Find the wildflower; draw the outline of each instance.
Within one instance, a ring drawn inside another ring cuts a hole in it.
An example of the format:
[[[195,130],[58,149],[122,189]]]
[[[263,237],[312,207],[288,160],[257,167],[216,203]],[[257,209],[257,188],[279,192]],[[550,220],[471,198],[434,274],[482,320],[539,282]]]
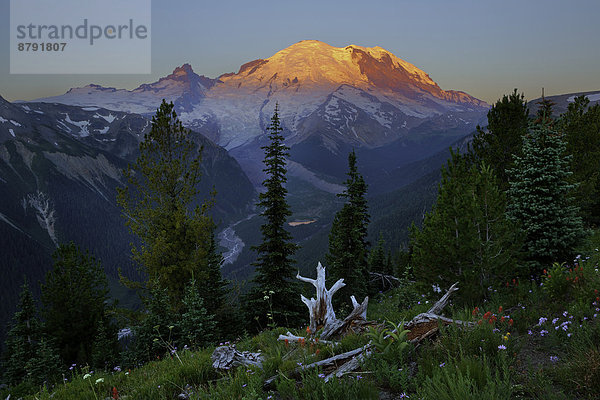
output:
[[[543,317],[540,317],[538,322],[538,326],[540,326],[547,321],[547,318]]]
[[[289,341],[290,340],[286,339],[283,341],[285,342],[285,346],[288,347],[289,345]]]
[[[116,372],[121,372],[121,370],[120,366],[116,366],[112,369]]]
[[[477,307],[475,307],[472,312],[473,317],[474,316],[478,314],[479,312],[479,308]]]
[[[357,375],[356,378],[358,380],[362,379],[362,376],[361,375]]]
[[[528,335],[533,335],[533,333],[531,329],[528,330]]]
[[[556,324],[559,319],[560,318],[554,318],[552,321],[553,326],[555,324]]]
[[[445,364],[447,363],[443,362],[440,364],[439,363],[439,367],[443,368],[444,366],[445,368]]]
[[[509,318],[508,325],[511,326],[512,326],[514,322],[512,318],[510,320]]]
[[[510,338],[506,335],[502,337],[504,338],[503,339],[506,341],[510,340],[508,339]]]
[[[309,325],[306,329],[307,336],[308,335],[310,335],[311,331]]]
[[[547,330],[542,330],[541,332],[540,330],[540,335],[543,336],[544,336],[549,333],[548,332]]]
[[[91,377],[91,374],[87,373],[83,376],[83,379],[87,379]]]
[[[503,307],[501,306],[499,306],[498,312],[501,313],[503,312]]]
[[[560,359],[556,356],[550,356],[550,361],[552,362],[556,362]]]
[[[104,382],[104,378],[100,378],[96,380],[95,383],[97,384],[102,383]]]
[[[405,398],[409,398],[409,395],[408,395],[404,392],[400,394],[399,397],[401,399]]]
[[[567,337],[569,337],[569,339],[572,335],[572,333],[567,333]]]
[[[243,384],[242,387],[246,387],[247,385],[248,384]]]
[[[501,350],[506,350],[506,346],[505,346],[501,344],[501,345],[498,346],[498,349]]]
[[[321,373],[319,374],[318,375],[319,378],[324,378],[325,376],[325,374],[323,373]]]
[[[112,389],[111,398],[114,400],[118,400],[119,398],[119,396],[118,391],[116,387],[113,387]]]
[[[488,319],[489,319],[491,315],[492,315],[490,311],[486,312],[483,316],[483,318],[487,320]]]

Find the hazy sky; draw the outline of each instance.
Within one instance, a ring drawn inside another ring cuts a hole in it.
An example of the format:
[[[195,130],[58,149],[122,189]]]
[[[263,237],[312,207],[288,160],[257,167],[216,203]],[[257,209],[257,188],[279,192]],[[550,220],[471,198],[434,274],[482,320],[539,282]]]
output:
[[[529,99],[539,97],[542,86],[548,95],[600,89],[600,0],[449,0],[329,1],[325,0],[271,1],[152,0],[152,75],[10,75],[8,54],[9,42],[9,0],[0,0],[0,95],[9,100],[28,99],[64,93],[69,88],[93,83],[131,89],[142,83],[150,83],[168,74],[177,66],[189,61],[197,73],[213,77],[223,73],[237,71],[241,64],[259,58],[265,58],[300,40],[317,39],[337,47],[353,44],[371,47],[380,46],[427,72],[444,89],[462,90],[485,101],[493,102],[516,87]]]

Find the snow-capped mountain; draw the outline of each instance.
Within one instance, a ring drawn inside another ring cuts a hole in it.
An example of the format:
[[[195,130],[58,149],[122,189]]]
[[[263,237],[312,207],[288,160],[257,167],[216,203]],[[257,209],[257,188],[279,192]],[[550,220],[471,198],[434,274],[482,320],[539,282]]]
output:
[[[225,148],[232,149],[251,143],[262,134],[272,114],[275,103],[279,103],[284,127],[290,144],[297,143],[316,133],[310,129],[325,124],[330,139],[337,143],[343,143],[372,148],[393,142],[427,119],[447,113],[482,112],[488,108],[487,104],[463,92],[442,90],[425,72],[379,47],[371,48],[353,45],[337,48],[316,40],[300,41],[266,59],[258,59],[242,65],[237,73],[224,74],[213,80],[196,74],[188,64],[175,69],[172,74],[154,83],[142,85],[131,91],[93,85],[72,89],[63,95],[36,100],[83,106],[97,106],[109,109],[147,114],[154,113],[163,98],[174,102],[181,119],[189,127],[206,135]]]

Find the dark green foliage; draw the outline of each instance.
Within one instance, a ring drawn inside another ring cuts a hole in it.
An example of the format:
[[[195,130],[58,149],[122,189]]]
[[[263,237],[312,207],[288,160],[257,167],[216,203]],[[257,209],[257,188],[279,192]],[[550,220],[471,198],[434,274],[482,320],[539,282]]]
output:
[[[128,355],[129,363],[133,364],[142,363],[153,360],[163,355],[167,350],[164,343],[172,341],[177,321],[177,317],[173,310],[170,298],[166,289],[161,289],[156,283],[152,287],[146,306],[146,313],[139,326],[134,328],[134,342]]]
[[[108,308],[108,286],[106,276],[100,262],[87,252],[82,252],[73,242],[66,244],[60,245],[53,256],[54,260],[53,269],[47,274],[45,283],[41,285],[42,292],[43,314],[46,325],[46,331],[54,339],[59,350],[62,361],[66,364],[76,363],[81,364],[90,361],[93,343],[98,331],[99,324],[108,323],[105,319],[106,312]]]
[[[337,195],[346,201],[341,210],[335,215],[329,238],[329,249],[326,255],[328,282],[333,283],[342,278],[346,284],[345,288],[340,289],[334,301],[347,303],[351,295],[355,295],[359,300],[367,295],[369,277],[368,270],[368,252],[367,231],[370,218],[366,198],[367,186],[362,176],[357,170],[356,155],[353,150],[348,157],[349,170],[347,179],[344,183],[346,187],[343,193]]]
[[[35,352],[35,356],[27,360],[26,368],[27,372],[27,379],[36,385],[40,385],[45,382],[50,383],[57,378],[61,370],[61,362],[57,350],[46,337],[42,337],[34,347]]]
[[[41,324],[37,316],[37,312],[33,296],[26,280],[22,287],[17,310],[14,314],[12,324],[8,332],[6,342],[6,350],[3,355],[4,379],[11,384],[15,384],[24,379],[27,375],[26,365],[29,360],[34,358],[36,354],[36,346],[40,340],[42,335]]]
[[[477,126],[477,134],[473,137],[472,148],[476,159],[494,168],[500,188],[504,190],[508,189],[509,178],[507,172],[513,165],[513,155],[521,155],[522,138],[527,131],[529,110],[523,94],[519,95],[516,88],[512,94],[506,95],[493,106],[488,113],[488,125],[487,130]]]
[[[140,244],[132,244],[133,257],[148,277],[148,283],[155,282],[168,289],[169,295],[178,307],[180,306],[185,284],[194,276],[201,281],[208,279],[208,271],[207,267],[210,242],[213,226],[212,220],[206,213],[210,204],[206,203],[191,210],[191,205],[198,193],[197,186],[200,180],[200,155],[202,150],[189,137],[189,130],[184,128],[173,110],[173,104],[167,104],[164,99],[152,120],[152,129],[140,144],[140,154],[134,164],[129,166],[125,173],[129,186],[118,190],[118,203],[122,207],[127,226],[139,240]]]
[[[210,315],[214,315],[214,321],[216,324],[214,334],[221,340],[233,338],[239,332],[241,324],[241,316],[239,310],[239,305],[234,302],[230,297],[230,292],[227,286],[231,283],[227,280],[223,279],[221,269],[223,262],[222,254],[217,251],[217,244],[213,233],[210,238],[207,271],[207,278],[198,289],[203,301],[204,306]]]
[[[283,144],[282,128],[279,121],[278,106],[276,106],[268,131],[270,144],[261,148],[266,152],[264,161],[267,178],[263,183],[266,191],[260,194],[258,206],[263,209],[261,215],[267,220],[261,227],[262,243],[254,247],[258,254],[257,261],[253,264],[256,268],[256,274],[253,280],[254,286],[247,295],[245,301],[247,317],[251,320],[256,320],[260,327],[265,327],[269,320],[277,324],[289,326],[298,323],[304,311],[302,305],[298,300],[300,287],[295,278],[294,262],[292,258],[297,249],[297,245],[292,242],[292,236],[285,228],[286,220],[292,214],[286,200],[287,190],[285,186],[286,180],[286,158],[289,148]],[[265,297],[269,298],[268,302]]]
[[[90,364],[96,368],[107,369],[112,366],[116,365],[119,355],[116,337],[116,331],[113,325],[109,323],[110,319],[107,315],[103,319],[98,325],[97,333],[92,348]]]
[[[496,178],[491,169],[484,165],[478,167],[470,163],[467,157],[454,153],[443,171],[437,202],[432,211],[427,213],[422,230],[412,226],[412,264],[416,279],[430,287],[437,285],[444,290],[458,280],[461,289],[460,294],[463,300],[475,302],[487,297],[489,293],[487,289],[490,285],[499,285],[514,274],[520,243],[519,236],[514,223],[508,221],[505,215],[506,200],[502,191],[498,188]]]
[[[383,235],[380,234],[377,245],[370,250],[368,257],[368,271],[388,275],[393,275],[393,267],[390,253],[386,254],[385,247],[385,240],[383,239]],[[380,291],[390,289],[390,282],[374,276],[369,276],[369,295],[372,295]]]
[[[521,225],[525,235],[524,249],[527,253],[527,259],[532,262],[530,272],[539,275],[544,267],[551,265],[555,261],[563,262],[572,259],[574,247],[583,236],[582,220],[578,215],[579,209],[572,203],[569,193],[574,187],[567,182],[571,174],[569,167],[570,157],[566,155],[566,145],[563,134],[555,130],[545,123],[531,125],[527,134],[523,140],[523,154],[514,158],[514,168],[510,170],[511,182],[508,196],[512,199],[507,211],[510,218]]]
[[[571,169],[573,173],[568,179],[570,183],[576,184],[573,194],[575,202],[580,208],[582,217],[586,225],[598,226],[600,222],[600,104],[589,107],[589,100],[584,96],[576,97],[574,102],[569,104],[568,111],[561,116],[558,124],[560,130],[564,131],[567,144],[566,152],[571,156]]]
[[[200,294],[200,286],[193,278],[186,287],[182,310],[181,319],[179,323],[179,331],[181,336],[180,343],[195,348],[206,346],[214,340],[215,323],[212,315],[208,313],[204,306],[202,298]]]

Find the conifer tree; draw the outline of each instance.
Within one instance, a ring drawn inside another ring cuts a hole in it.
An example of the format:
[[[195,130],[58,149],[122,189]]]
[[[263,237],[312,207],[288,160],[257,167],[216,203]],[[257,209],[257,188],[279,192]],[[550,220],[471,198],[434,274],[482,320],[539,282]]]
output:
[[[37,311],[32,293],[26,280],[25,280],[20,294],[16,312],[6,338],[5,345],[6,349],[3,355],[4,379],[11,384],[16,384],[28,376],[26,366],[28,360],[33,359],[36,355],[36,346],[42,336],[42,326],[37,316]]]
[[[162,288],[156,283],[151,285],[150,293],[146,300],[146,311],[140,324],[134,328],[134,341],[127,355],[130,364],[134,365],[153,360],[163,355],[167,350],[164,342],[171,342],[178,337],[177,323],[178,319],[177,314],[173,312],[171,299],[170,299],[166,288]]]
[[[212,315],[208,313],[204,305],[198,282],[192,279],[188,284],[185,290],[185,295],[183,299],[183,304],[181,318],[179,322],[179,331],[181,336],[179,345],[186,345],[197,348],[210,344],[214,340],[215,326],[215,322]]]
[[[368,271],[388,275],[392,275],[391,255],[385,253],[385,241],[382,234],[380,234],[376,246],[371,249],[368,256]],[[381,290],[389,289],[385,281],[374,279],[370,276],[369,283],[369,296],[377,293]]]
[[[502,99],[496,102],[487,114],[488,124],[487,129],[478,126],[476,134],[473,139],[472,148],[476,160],[494,168],[500,188],[504,190],[508,190],[508,177],[507,170],[513,166],[513,154],[521,155],[522,138],[527,131],[529,116],[529,110],[523,94],[518,94],[516,88],[511,95],[504,95]]]
[[[412,257],[411,261],[416,279],[426,284],[431,289],[433,285],[446,288],[458,280],[460,286],[462,299],[469,302],[477,302],[488,296],[488,286],[500,284],[510,277],[514,277],[517,257],[520,247],[519,232],[505,216],[506,202],[503,192],[498,188],[495,176],[491,168],[484,165],[478,167],[470,163],[467,157],[452,152],[452,156],[442,171],[442,178],[436,203],[432,211],[426,214],[422,230],[413,225],[411,236]]]
[[[531,265],[530,272],[537,275],[552,262],[560,262],[570,260],[575,246],[583,234],[582,222],[578,214],[578,208],[572,203],[569,193],[574,187],[567,182],[571,173],[569,169],[570,156],[566,155],[566,146],[563,134],[555,130],[547,123],[539,123],[530,125],[528,134],[523,138],[523,155],[514,157],[514,168],[510,170],[511,182],[509,194],[512,200],[508,209],[508,215],[514,221],[521,223],[525,236],[525,250]]]
[[[217,243],[213,233],[210,240],[208,260],[208,278],[201,284],[201,292],[204,306],[209,313],[214,316],[214,321],[216,325],[214,334],[220,339],[232,338],[239,333],[242,317],[239,309],[239,305],[231,298],[231,292],[228,288],[230,282],[222,277],[221,269],[224,261],[222,254],[217,251]]]
[[[285,228],[286,220],[292,214],[286,200],[287,190],[285,186],[286,180],[286,157],[289,149],[284,143],[283,130],[280,123],[278,106],[276,106],[268,131],[270,144],[261,148],[265,151],[264,165],[267,177],[263,184],[266,192],[260,193],[258,206],[263,210],[261,214],[265,220],[261,227],[262,243],[254,248],[258,253],[258,257],[254,264],[257,273],[253,279],[254,286],[245,298],[246,312],[249,318],[257,321],[260,327],[265,327],[268,322],[284,325],[297,324],[302,314],[302,305],[298,300],[300,292],[300,286],[294,278],[295,274],[293,256],[298,246],[292,242],[292,236]]]
[[[583,220],[587,226],[600,226],[600,104],[596,104],[590,107],[588,98],[582,95],[569,104],[568,109],[561,117],[558,123],[560,130],[564,132],[567,145],[566,152],[572,157],[570,166],[573,173],[569,178],[569,182],[577,185],[573,191],[574,203],[580,207]]]
[[[53,269],[47,273],[45,282],[41,285],[43,306],[42,313],[45,320],[45,330],[54,339],[59,349],[61,358],[65,364],[76,363],[80,364],[91,361],[91,353],[93,342],[100,324],[111,324],[105,317],[109,306],[108,287],[106,275],[99,261],[87,252],[82,251],[73,242],[66,244],[61,244],[53,255],[54,262]]]
[[[348,157],[349,172],[347,173],[348,179],[344,182],[346,189],[338,196],[346,200],[341,210],[335,215],[329,238],[329,248],[326,257],[328,272],[328,280],[332,283],[341,278],[345,280],[346,286],[340,290],[334,302],[349,303],[349,297],[354,294],[359,300],[367,295],[369,278],[368,263],[368,250],[367,231],[370,218],[366,198],[367,186],[357,167],[356,155],[353,150]]]
[[[202,150],[189,137],[190,131],[184,128],[173,110],[173,103],[167,104],[164,99],[152,120],[152,128],[140,144],[140,154],[137,160],[124,172],[129,186],[118,190],[118,202],[122,208],[126,223],[132,233],[139,239],[140,245],[132,244],[132,256],[148,279],[143,288],[155,282],[168,289],[169,295],[176,308],[180,307],[185,285],[193,276],[202,281],[208,279],[208,261],[211,236],[214,229],[213,220],[206,214],[211,202],[206,202],[200,206],[192,207],[198,193],[197,186],[201,178],[200,163]]]

